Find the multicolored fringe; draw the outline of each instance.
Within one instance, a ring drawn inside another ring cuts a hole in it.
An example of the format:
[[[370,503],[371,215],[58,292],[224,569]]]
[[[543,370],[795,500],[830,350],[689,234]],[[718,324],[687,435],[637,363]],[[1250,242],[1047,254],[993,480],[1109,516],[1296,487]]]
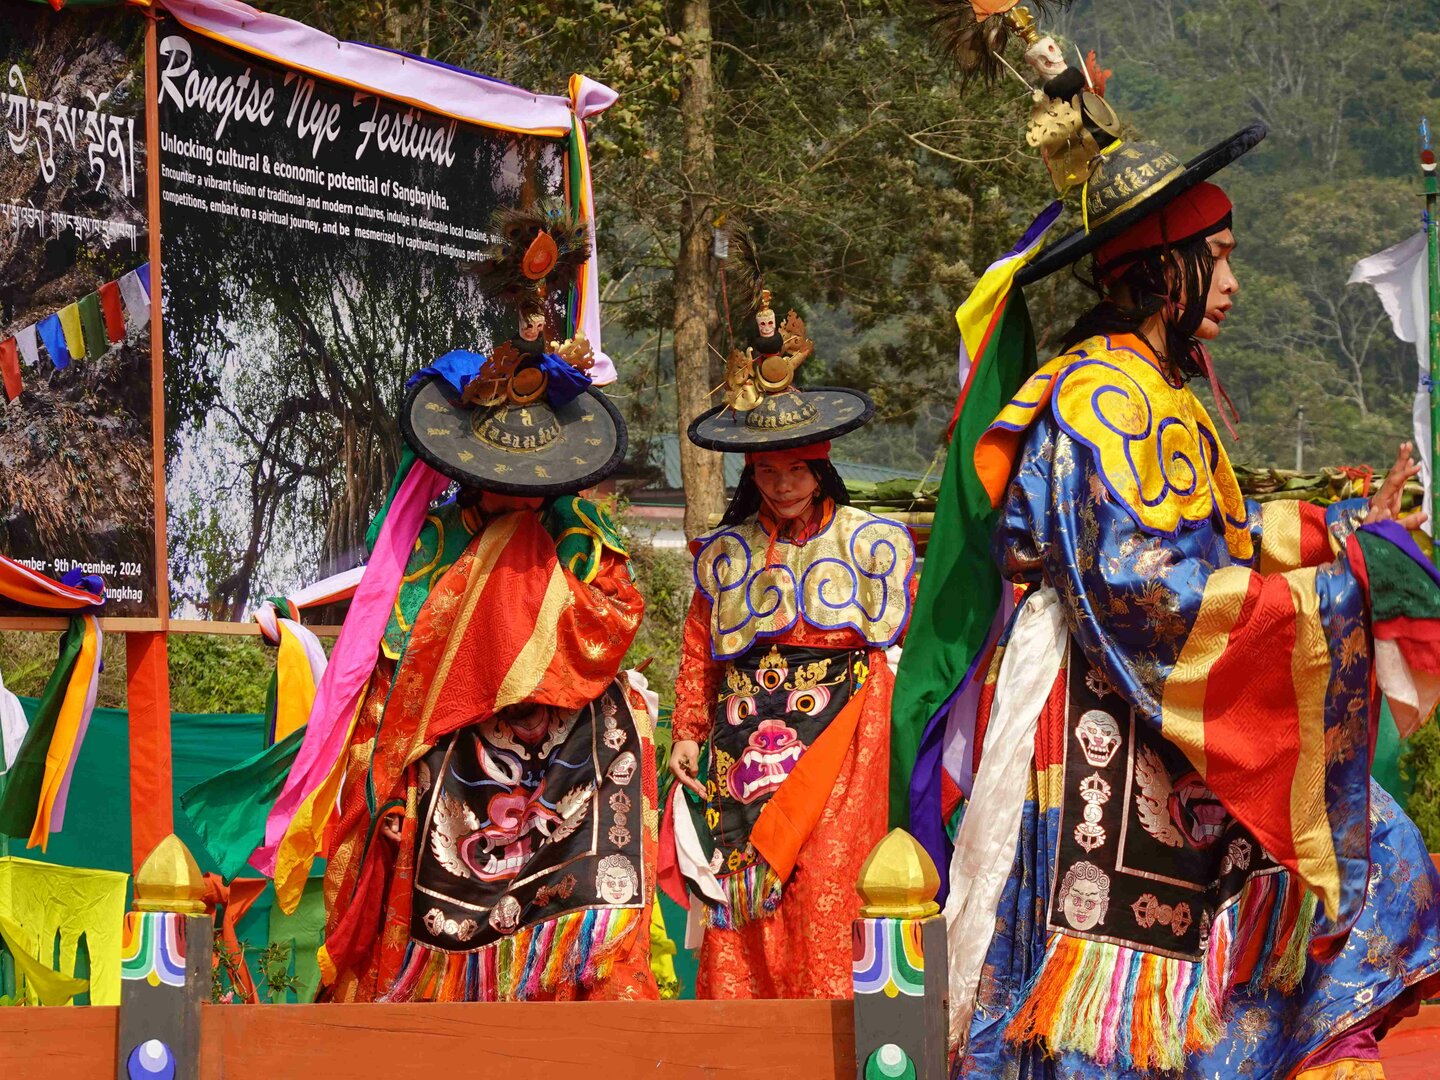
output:
[[[1005,1033],[1012,1042],[1043,1041],[1050,1053],[1080,1052],[1104,1066],[1132,1069],[1180,1070],[1189,1055],[1212,1048],[1224,1034],[1226,1005],[1234,986],[1245,984],[1291,992],[1303,977],[1316,899],[1293,882],[1287,872],[1253,877],[1212,924],[1202,961],[1188,961],[1061,933],[1052,934],[1042,964]]]
[[[563,982],[589,988],[605,979],[643,921],[638,909],[590,908],[525,928],[482,949],[461,953],[439,950],[411,941],[400,973],[390,990],[380,1000],[385,1002],[526,1001],[552,992]]]
[[[768,916],[778,909],[783,891],[783,882],[764,860],[757,858],[751,865],[737,872],[721,877],[720,881],[727,894],[727,903],[723,905],[706,905],[706,926],[717,929],[734,929]]]

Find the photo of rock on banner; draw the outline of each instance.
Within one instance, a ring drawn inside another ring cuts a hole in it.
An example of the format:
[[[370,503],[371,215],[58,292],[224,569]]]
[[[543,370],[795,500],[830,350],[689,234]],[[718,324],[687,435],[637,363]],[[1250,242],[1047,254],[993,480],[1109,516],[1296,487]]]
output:
[[[7,3],[0,21],[0,122],[0,232],[0,387],[0,553],[56,579],[76,568],[105,578],[108,617],[158,616],[149,299],[134,272],[148,262],[144,104],[144,20],[124,8],[54,11],[46,4]],[[30,613],[0,603],[0,617]]]
[[[157,32],[165,311],[167,496],[171,613],[179,619],[243,620],[266,597],[284,595],[364,561],[366,529],[388,490],[403,446],[396,413],[406,376],[455,347],[484,349],[515,334],[514,315],[481,294],[467,269],[490,244],[487,227],[496,209],[540,198],[564,200],[565,142],[473,125],[275,65],[166,20]],[[548,334],[564,336],[566,297],[552,295]]]

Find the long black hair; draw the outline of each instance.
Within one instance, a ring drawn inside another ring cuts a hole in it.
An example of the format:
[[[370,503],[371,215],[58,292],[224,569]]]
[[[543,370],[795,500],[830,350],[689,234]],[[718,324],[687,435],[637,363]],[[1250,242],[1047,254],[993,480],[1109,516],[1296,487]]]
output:
[[[1097,334],[1140,333],[1141,325],[1172,303],[1179,311],[1178,319],[1165,321],[1164,357],[1177,377],[1184,380],[1206,374],[1202,346],[1194,336],[1206,314],[1206,303],[1216,263],[1207,238],[1229,226],[1228,218],[1197,235],[1125,258],[1133,259],[1118,276],[1105,277],[1106,266],[1094,267],[1094,280],[1086,280],[1077,271],[1076,278],[1102,298],[1099,303],[1086,312],[1063,337],[1062,352]],[[1124,305],[1112,297],[1117,285],[1126,286],[1132,303]]]
[[[740,524],[758,512],[762,504],[762,495],[755,481],[753,465],[746,463],[735,492],[721,520],[722,525],[731,526]],[[848,490],[842,478],[830,460],[826,458],[805,461],[818,482],[820,494],[829,498],[837,505],[849,505],[851,500]]]

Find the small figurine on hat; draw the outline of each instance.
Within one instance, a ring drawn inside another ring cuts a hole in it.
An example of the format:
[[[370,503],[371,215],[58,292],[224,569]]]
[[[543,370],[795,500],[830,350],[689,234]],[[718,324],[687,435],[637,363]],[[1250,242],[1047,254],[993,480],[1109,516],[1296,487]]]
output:
[[[1063,44],[1056,34],[1041,32],[1031,11],[1016,0],[931,0],[937,11],[934,21],[959,64],[964,78],[996,79],[1003,68],[1028,86],[1032,85],[1004,60],[1004,51],[1012,32],[1024,41],[1023,62],[1043,80],[1039,89],[1032,88],[1032,110],[1026,137],[1029,145],[1040,149],[1057,191],[1062,195],[1086,182],[1105,150],[1120,138],[1121,122],[1103,96],[1103,80],[1097,82],[1087,68],[1068,62]]]
[[[542,206],[497,213],[493,228],[500,238],[478,271],[489,293],[517,310],[517,335],[491,349],[488,355],[461,349],[453,350],[410,378],[401,418],[402,430],[420,457],[437,470],[469,486],[515,495],[541,495],[581,490],[616,469],[626,450],[625,426],[614,406],[592,385],[593,347],[581,332],[566,341],[546,340],[546,281],[569,281],[589,253],[589,228],[567,212]]]
[[[783,323],[778,324],[771,291],[765,287],[753,241],[745,229],[737,227],[731,230],[731,249],[735,254],[734,263],[739,269],[741,291],[749,293],[754,311],[755,333],[746,349],[734,348],[726,362],[724,388],[726,404],[711,413],[749,414],[765,405],[767,396],[791,392],[796,369],[815,351],[804,321],[795,310],[790,310]],[[797,407],[796,412],[803,415],[806,410]]]

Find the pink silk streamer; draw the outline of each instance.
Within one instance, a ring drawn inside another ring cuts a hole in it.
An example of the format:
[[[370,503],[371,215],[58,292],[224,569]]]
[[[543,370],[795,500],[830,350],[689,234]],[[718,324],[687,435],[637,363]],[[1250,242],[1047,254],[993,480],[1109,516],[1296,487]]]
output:
[[[450,480],[417,460],[394,498],[317,691],[301,748],[284,786],[266,821],[266,841],[251,858],[251,863],[269,876],[274,876],[277,852],[294,816],[306,799],[323,783],[343,751],[350,724],[375,665],[380,641],[389,619],[406,566],[431,502],[445,490]]]

